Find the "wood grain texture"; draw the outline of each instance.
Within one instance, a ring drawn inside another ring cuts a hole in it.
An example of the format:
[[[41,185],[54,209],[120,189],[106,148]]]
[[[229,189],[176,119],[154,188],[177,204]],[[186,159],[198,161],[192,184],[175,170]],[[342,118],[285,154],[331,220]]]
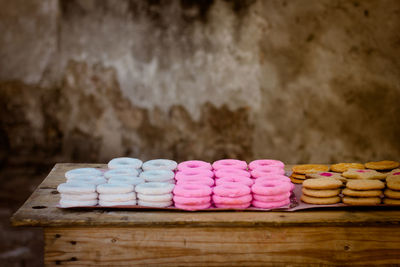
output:
[[[398,264],[400,260],[400,231],[396,229],[377,227],[342,227],[250,227],[224,228],[202,227],[188,228],[172,227],[168,228],[154,227],[145,231],[141,228],[45,228],[45,264],[50,265],[64,264],[79,265],[128,265],[165,266],[226,266],[271,265],[275,266],[300,265],[357,265]]]
[[[59,201],[59,195],[56,189],[57,185],[65,181],[64,174],[67,170],[82,167],[106,168],[106,164],[70,164],[56,164],[50,173],[25,203],[13,216],[11,220],[14,226],[39,226],[43,227],[82,226],[170,226],[199,227],[210,226],[227,227],[270,226],[299,226],[303,225],[328,226],[381,225],[400,225],[400,210],[395,207],[389,208],[385,207],[351,208],[342,209],[302,211],[290,212],[275,212],[253,211],[237,212],[231,211],[223,212],[219,211],[215,212],[158,211],[154,210],[106,210],[102,209],[92,210],[68,210],[55,208]]]

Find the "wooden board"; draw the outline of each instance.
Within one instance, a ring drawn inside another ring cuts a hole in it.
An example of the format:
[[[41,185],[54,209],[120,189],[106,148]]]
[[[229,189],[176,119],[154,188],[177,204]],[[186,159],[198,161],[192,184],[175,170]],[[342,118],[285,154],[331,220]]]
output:
[[[86,167],[106,168],[105,164],[56,164],[48,176],[39,186],[31,196],[11,219],[13,226],[38,226],[45,227],[68,226],[162,226],[194,226],[198,227],[207,226],[233,226],[237,227],[256,226],[321,225],[327,226],[338,225],[399,225],[400,219],[400,211],[398,207],[354,208],[343,210],[320,210],[289,212],[266,212],[262,211],[240,212],[229,211],[225,212],[193,212],[179,211],[131,210],[64,210],[55,208],[59,201],[59,195],[56,189],[57,185],[65,181],[64,173],[70,169]]]
[[[67,264],[76,265],[99,265],[192,266],[241,266],[256,265],[260,266],[315,265],[353,265],[400,264],[400,231],[393,227],[278,227],[229,227],[225,228],[203,227],[186,228],[176,227],[129,228],[45,228],[45,265]]]

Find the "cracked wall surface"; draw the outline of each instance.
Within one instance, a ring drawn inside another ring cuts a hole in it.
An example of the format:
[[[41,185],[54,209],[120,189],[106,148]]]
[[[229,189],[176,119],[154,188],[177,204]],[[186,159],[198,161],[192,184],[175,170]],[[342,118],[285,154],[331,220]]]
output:
[[[164,157],[180,161],[190,159],[216,160],[222,158],[238,158],[250,161],[256,158],[277,158],[289,163],[315,162],[362,161],[400,158],[400,33],[400,3],[394,0],[378,1],[277,1],[136,1],[52,0],[10,1],[0,0],[0,129],[0,163],[77,161],[82,162],[106,162],[112,157],[124,155],[146,159]]]

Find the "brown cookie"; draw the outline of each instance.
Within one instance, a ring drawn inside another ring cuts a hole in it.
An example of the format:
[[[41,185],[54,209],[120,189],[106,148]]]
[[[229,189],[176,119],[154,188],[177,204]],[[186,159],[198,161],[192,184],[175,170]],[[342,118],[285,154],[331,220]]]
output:
[[[399,199],[400,201],[400,191],[390,190],[392,189],[386,189],[384,192],[385,197],[387,197],[393,199]]]
[[[303,187],[302,189],[302,193],[308,196],[315,197],[319,198],[330,197],[338,196],[340,193],[340,189],[332,189],[322,190],[310,189]]]
[[[322,178],[308,179],[303,182],[303,187],[311,189],[336,189],[341,187],[342,186],[342,182],[336,179],[328,177],[324,178]]]
[[[341,200],[341,198],[337,196],[331,197],[325,197],[321,198],[308,196],[306,195],[302,195],[301,197],[301,201],[302,201],[309,204],[324,205],[335,204],[340,202]]]
[[[365,167],[369,169],[378,170],[389,170],[394,169],[400,166],[400,163],[395,161],[391,161],[385,160],[383,161],[373,162],[369,162],[365,163]]]
[[[288,178],[290,178],[292,183],[299,184],[301,184],[305,181],[301,179],[297,179],[291,176]]]
[[[349,180],[346,185],[347,188],[355,190],[379,190],[384,188],[386,186],[385,185],[382,181],[378,180],[373,180],[360,179],[356,180]]]
[[[342,194],[347,196],[358,197],[378,197],[382,195],[382,191],[380,190],[355,190],[347,188],[346,188],[342,190]]]
[[[346,171],[351,168],[356,169],[365,169],[365,168],[364,164],[358,163],[338,163],[330,166],[331,171],[336,172],[342,173]]]
[[[347,179],[345,177],[341,176],[341,174],[333,172],[318,172],[316,173],[306,174],[306,177],[309,178],[324,178],[328,177],[337,179],[345,183],[347,182]]]
[[[393,179],[389,179],[389,181],[387,181],[387,186],[389,189],[396,190],[400,190],[400,179],[395,179],[391,178]]]
[[[394,199],[388,198],[384,198],[384,201],[383,199],[384,204],[391,205],[400,205],[400,199]]]
[[[306,178],[307,177],[303,174],[293,173],[295,172],[293,172],[291,176],[294,178],[299,179],[305,180]]]
[[[301,165],[296,165],[292,168],[293,172],[300,174],[304,174],[311,173],[320,172],[329,171],[329,166],[325,165],[317,164],[305,164]]]
[[[396,173],[391,174],[386,177],[386,182],[400,180],[400,172],[398,175],[398,172],[394,172]]]
[[[374,170],[369,170],[361,169],[363,170],[357,169],[350,169],[345,172],[342,173],[342,176],[352,179],[377,179],[381,180],[385,179],[387,175],[383,173],[380,173]]]
[[[350,197],[346,196],[342,198],[343,203],[350,205],[376,205],[381,203],[381,198],[377,197],[358,197],[360,198],[354,197]]]

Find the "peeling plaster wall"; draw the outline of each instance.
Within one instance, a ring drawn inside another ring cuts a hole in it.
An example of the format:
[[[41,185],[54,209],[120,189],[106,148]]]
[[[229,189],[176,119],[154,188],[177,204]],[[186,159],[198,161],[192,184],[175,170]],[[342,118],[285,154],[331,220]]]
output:
[[[278,158],[291,163],[310,162],[362,161],[400,158],[400,60],[400,3],[396,1],[211,1],[136,1],[52,0],[23,2],[0,0],[0,87],[0,162],[65,161],[104,162],[115,156],[124,155],[144,158],[165,157],[179,160],[194,159],[214,160],[229,157],[249,160],[264,157]]]

